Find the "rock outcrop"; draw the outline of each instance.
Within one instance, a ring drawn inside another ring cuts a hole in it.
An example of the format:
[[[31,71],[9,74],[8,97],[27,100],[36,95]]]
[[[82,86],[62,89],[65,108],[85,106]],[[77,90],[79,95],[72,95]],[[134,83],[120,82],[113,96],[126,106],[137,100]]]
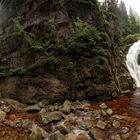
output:
[[[66,39],[70,37],[74,34],[74,29],[71,21],[71,17],[78,17],[84,21],[87,21],[90,25],[94,26],[98,29],[105,30],[102,16],[99,9],[97,1],[93,0],[93,4],[85,4],[79,1],[81,0],[73,1],[65,1],[57,0],[59,1],[49,0],[24,0],[20,1],[16,0],[11,1],[5,0],[5,3],[1,0],[0,22],[0,74],[1,78],[0,83],[0,93],[1,97],[9,97],[28,103],[35,103],[39,100],[46,98],[51,101],[70,99],[83,99],[87,98],[92,99],[98,99],[103,100],[118,96],[121,92],[119,81],[117,78],[117,74],[116,69],[121,69],[114,61],[113,51],[106,48],[103,43],[100,47],[102,46],[102,50],[98,51],[98,46],[95,46],[91,52],[85,52],[74,54],[64,54],[59,52],[55,53],[62,59],[59,61],[51,56],[47,62],[45,60],[45,67],[40,60],[44,54],[41,49],[39,51],[39,45],[37,51],[32,51],[27,40],[29,39],[29,33],[34,33],[37,37],[49,40],[50,34],[53,29],[53,24],[55,24],[55,28],[59,37],[57,42],[59,42],[59,38],[64,38]],[[52,43],[46,53],[52,54],[54,53],[53,48],[56,44],[51,48]],[[28,66],[31,71],[25,71]],[[102,53],[103,50],[105,53],[105,57]],[[34,41],[38,41],[36,37]],[[52,64],[54,62],[58,64]],[[23,34],[23,29],[25,33]]]

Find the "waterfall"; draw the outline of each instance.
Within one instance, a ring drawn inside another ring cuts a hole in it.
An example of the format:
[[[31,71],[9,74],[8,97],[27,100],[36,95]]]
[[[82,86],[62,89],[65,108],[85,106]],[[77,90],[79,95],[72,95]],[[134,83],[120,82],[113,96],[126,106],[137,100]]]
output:
[[[136,84],[137,87],[140,87],[140,40],[136,42],[130,47],[126,56],[126,64],[128,69],[130,73],[130,74],[134,80]]]

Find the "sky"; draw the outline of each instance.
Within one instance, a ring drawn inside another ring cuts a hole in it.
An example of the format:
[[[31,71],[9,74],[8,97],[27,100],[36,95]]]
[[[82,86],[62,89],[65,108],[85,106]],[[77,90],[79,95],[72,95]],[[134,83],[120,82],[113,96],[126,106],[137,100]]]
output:
[[[129,12],[130,6],[134,12],[135,11],[140,17],[140,0],[122,0],[125,4],[128,12]],[[99,0],[97,1],[101,1],[101,2],[105,0]],[[118,0],[120,1],[122,1],[120,0]]]
[[[140,16],[140,0],[121,0],[124,1],[124,2],[126,6],[128,12],[130,7]]]

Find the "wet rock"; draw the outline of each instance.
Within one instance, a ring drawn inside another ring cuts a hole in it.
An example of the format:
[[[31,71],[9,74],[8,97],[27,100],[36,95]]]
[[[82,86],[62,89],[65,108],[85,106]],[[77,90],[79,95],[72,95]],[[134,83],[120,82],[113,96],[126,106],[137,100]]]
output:
[[[101,129],[105,129],[107,124],[103,121],[100,120],[98,121],[96,126]]]
[[[76,140],[88,140],[88,136],[87,138],[86,134],[82,134],[84,133],[80,134],[76,137]]]
[[[112,95],[113,98],[116,98],[118,96],[117,92],[113,92]]]
[[[50,105],[49,107],[49,111],[53,111],[51,112],[55,111],[55,109],[53,105]]]
[[[4,121],[6,116],[6,113],[4,111],[0,110],[0,122]]]
[[[106,110],[106,111],[108,115],[112,115],[113,114],[113,110],[109,108]]]
[[[121,125],[119,121],[115,120],[114,120],[112,125],[116,128],[120,127],[120,125]]]
[[[49,103],[47,99],[43,99],[41,102],[45,105],[49,105]]]
[[[92,128],[90,131],[89,135],[90,135],[93,140],[95,139],[96,140],[106,140],[106,135],[104,131],[98,128]]]
[[[40,127],[35,127],[37,128],[33,128],[31,133],[30,136],[30,140],[37,140],[47,137],[47,132],[43,129]]]
[[[47,112],[46,109],[47,108],[43,108],[37,113],[39,114],[43,114]]]
[[[25,109],[29,112],[37,112],[41,110],[41,108],[37,105],[39,104],[34,104],[36,105],[29,106]]]
[[[49,112],[49,106],[44,107],[46,108],[42,108],[46,110],[46,112]]]
[[[122,127],[122,131],[120,132],[125,133],[127,133],[131,130],[127,127]]]
[[[86,102],[83,102],[81,106],[81,109],[85,111],[89,111],[90,104]]]
[[[65,135],[69,133],[69,129],[64,125],[61,125],[56,127],[61,133]]]
[[[61,111],[62,111],[63,105],[60,105],[58,110]]]
[[[21,127],[21,120],[17,120],[19,119],[12,121],[13,120],[9,120],[5,119],[3,123],[4,124],[7,126],[11,127],[12,128],[17,128]]]
[[[124,139],[128,139],[130,137],[130,133],[125,133],[127,134],[123,134],[120,136]]]
[[[84,102],[76,101],[77,102],[73,103],[73,110],[80,110],[89,111],[90,104],[88,102],[82,101]]]
[[[101,110],[101,114],[104,116],[108,116],[108,115],[105,110]]]
[[[101,111],[97,110],[96,110],[92,112],[92,120],[99,119],[101,118]]]
[[[30,127],[34,124],[33,123],[31,120],[27,119],[23,119],[21,122],[21,124],[22,128],[27,129],[32,128]]]
[[[10,106],[3,105],[2,107],[1,105],[1,110],[7,113],[9,113],[11,111]]]
[[[9,119],[13,121],[17,119],[15,118],[17,118],[15,114],[10,114],[9,117]]]
[[[4,120],[4,122],[3,123],[8,126],[10,124],[9,121],[11,120]]]
[[[13,105],[9,105],[7,109],[6,108],[7,112],[9,112],[14,113],[18,111],[22,111],[25,110],[25,109],[27,106],[23,104],[13,104],[15,105],[11,104]]]
[[[58,132],[51,134],[50,139],[51,140],[65,140],[65,136],[62,134]]]
[[[92,127],[93,123],[91,120],[82,120],[84,121],[79,121],[78,123],[78,127],[83,130],[88,130]]]
[[[123,120],[124,118],[124,116],[116,114],[111,116],[113,117],[111,118],[118,120]]]
[[[117,135],[112,135],[111,138],[111,140],[121,140],[121,138],[119,134],[115,134]]]
[[[41,102],[38,102],[38,106],[41,108],[45,107],[45,103],[44,105],[43,102],[39,101]]]
[[[56,104],[54,104],[54,110],[57,111],[59,110],[59,106],[56,102]]]
[[[11,128],[16,128],[17,122],[15,121],[7,120],[7,122],[6,122],[8,126],[13,127]]]
[[[67,135],[66,136],[66,140],[76,140],[76,135],[72,133],[71,133]]]
[[[102,109],[107,109],[107,105],[104,103],[103,103],[98,106]]]
[[[43,124],[46,124],[53,121],[59,121],[62,117],[63,115],[61,111],[56,111],[52,112],[40,113],[38,113],[37,118],[38,121]]]
[[[62,110],[64,113],[69,114],[71,112],[72,106],[71,102],[68,100],[66,100],[63,105]]]

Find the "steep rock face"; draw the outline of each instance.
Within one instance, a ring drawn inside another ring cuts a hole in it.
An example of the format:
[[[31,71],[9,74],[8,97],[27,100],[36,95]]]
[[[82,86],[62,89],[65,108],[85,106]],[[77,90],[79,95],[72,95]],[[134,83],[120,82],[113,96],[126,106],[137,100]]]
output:
[[[116,96],[120,93],[120,89],[119,82],[116,78],[117,74],[112,71],[115,67],[112,61],[113,56],[112,52],[103,46],[103,49],[106,53],[105,59],[106,60],[102,59],[102,54],[96,52],[98,48],[98,45],[92,53],[88,52],[82,52],[82,54],[62,54],[59,63],[53,65],[49,63],[42,67],[41,64],[34,70],[26,73],[24,68],[31,65],[36,63],[34,62],[43,63],[39,61],[43,54],[39,51],[30,51],[29,45],[27,41],[28,35],[19,36],[18,31],[13,20],[14,19],[18,20],[22,24],[25,31],[34,33],[39,36],[49,39],[48,36],[52,29],[51,23],[55,18],[55,23],[59,36],[67,38],[71,36],[74,32],[70,18],[72,16],[78,17],[97,27],[103,26],[101,17],[99,9],[96,6],[96,4],[89,8],[88,9],[88,5],[84,5],[73,2],[62,4],[64,3],[48,0],[22,0],[24,1],[12,0],[7,4],[8,0],[3,4],[1,0],[1,9],[0,16],[1,20],[0,25],[1,25],[0,48],[0,76],[2,77],[0,81],[0,91],[1,97],[8,97],[13,98],[19,100],[23,102],[28,102],[33,103],[37,101],[46,98],[51,101],[70,99],[83,99],[87,98],[92,99],[107,99]],[[72,11],[76,8],[71,8],[72,4],[79,7],[76,7],[77,11]],[[84,8],[88,10],[83,14]],[[96,18],[98,18],[97,23],[95,21]],[[54,61],[52,57],[50,61]]]
[[[100,30],[104,30],[105,26],[104,20],[102,16],[102,12],[101,14],[98,4],[99,3],[95,0],[90,2],[90,1],[74,0],[67,1],[67,0],[66,1],[66,6],[68,13],[70,17],[74,17],[76,18],[78,17],[89,24],[94,26]]]

